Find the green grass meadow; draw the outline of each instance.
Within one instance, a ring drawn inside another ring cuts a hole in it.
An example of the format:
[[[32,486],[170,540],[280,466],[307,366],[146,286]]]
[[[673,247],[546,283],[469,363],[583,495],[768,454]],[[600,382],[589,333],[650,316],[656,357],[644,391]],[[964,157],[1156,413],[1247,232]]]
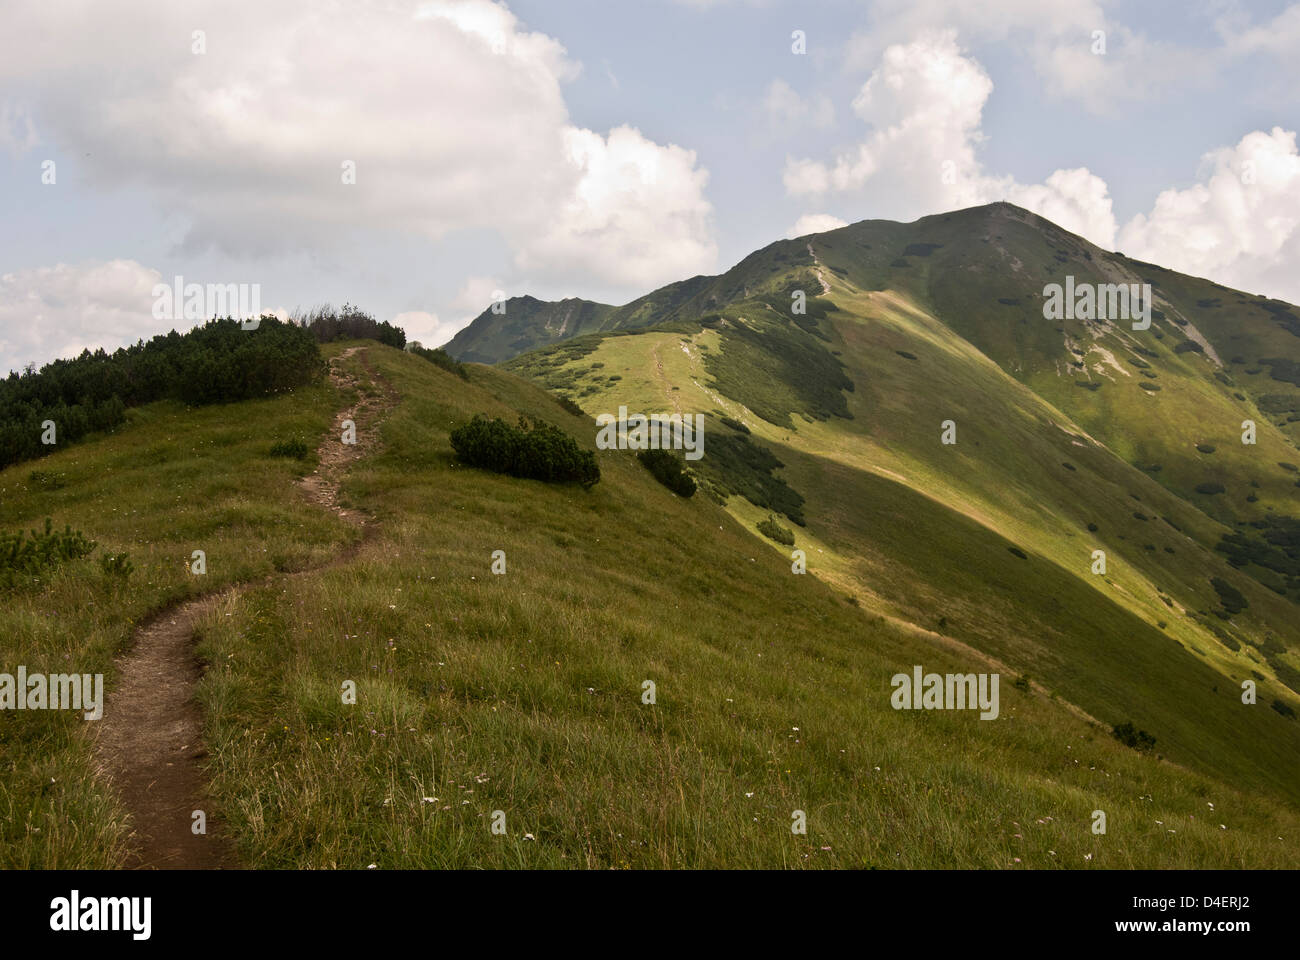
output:
[[[413,355],[367,342],[365,356],[401,398],[382,423],[380,450],[350,468],[341,499],[378,518],[373,533],[350,560],[308,573],[355,539],[355,531],[302,498],[293,481],[314,463],[267,456],[274,442],[302,437],[314,448],[347,398],[321,386],[269,401],[189,411],[164,403],[139,409],[119,431],[0,474],[0,516],[6,529],[36,525],[47,515],[133,557],[137,569],[125,588],[84,560],[9,596],[2,612],[6,664],[108,673],[140,620],[174,601],[234,583],[253,584],[202,622],[197,650],[208,667],[196,691],[204,712],[211,815],[233,842],[243,865],[256,868],[957,868],[1296,867],[1300,817],[1281,791],[1230,770],[1219,776],[1127,749],[1064,702],[1087,699],[1061,675],[1023,692],[1002,676],[1000,718],[986,722],[970,711],[894,711],[889,678],[918,664],[934,672],[988,671],[987,657],[857,603],[834,577],[792,574],[789,552],[760,538],[739,505],[672,495],[625,451],[597,451],[603,479],[591,491],[484,473],[456,464],[447,435],[476,413],[545,418],[591,449],[596,428],[536,386],[498,369],[472,365],[468,382]],[[111,867],[124,861],[131,828],[111,789],[91,771],[87,722],[45,711],[0,717],[0,865],[7,867]],[[184,565],[193,548],[207,551],[209,573],[198,579]],[[27,483],[33,468],[63,478],[59,490]],[[1092,832],[1096,810],[1106,812],[1107,833]],[[796,810],[806,817],[807,834],[791,832]],[[821,490],[793,464],[791,470],[809,492]],[[496,551],[505,551],[505,574],[491,572]],[[872,492],[865,477],[843,489]],[[1045,590],[1063,575],[1043,572]]]

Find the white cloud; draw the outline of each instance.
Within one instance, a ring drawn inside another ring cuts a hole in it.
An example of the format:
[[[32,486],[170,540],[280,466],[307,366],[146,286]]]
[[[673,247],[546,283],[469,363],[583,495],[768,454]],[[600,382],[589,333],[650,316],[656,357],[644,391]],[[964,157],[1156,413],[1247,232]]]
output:
[[[165,6],[143,0],[79,7],[74,21],[55,5],[33,0],[9,5],[0,44],[0,86],[34,118],[47,139],[94,158],[90,174],[102,184],[141,183],[157,191],[164,208],[189,219],[188,250],[214,246],[239,257],[345,245],[359,228],[406,231],[437,239],[462,229],[495,229],[509,243],[518,263],[555,271],[548,279],[623,282],[637,291],[716,265],[705,174],[690,151],[655,143],[622,127],[604,137],[571,123],[560,85],[580,69],[555,39],[526,29],[505,5],[487,0],[441,0],[425,3],[372,0],[346,4],[213,0]],[[191,53],[192,30],[206,30],[206,54]],[[343,162],[356,163],[356,184],[342,183]]]
[[[941,23],[966,41],[1001,44],[1022,51],[1050,94],[1073,99],[1094,112],[1105,112],[1139,99],[1149,99],[1177,86],[1182,88],[1203,78],[1211,80],[1230,54],[1227,49],[1203,50],[1152,39],[1110,16],[1098,0],[997,0],[976,4],[963,0],[886,0],[873,6],[869,26],[851,35],[845,52],[848,69],[864,69],[876,63],[883,51]],[[1104,53],[1096,52],[1098,30],[1103,34]]]
[[[34,362],[39,366],[55,357],[73,357],[85,349],[105,348],[111,350],[164,331],[152,315],[152,287],[163,280],[160,273],[129,259],[25,269],[0,276],[0,375]]]
[[[1104,248],[1113,249],[1116,223],[1106,182],[1084,168],[1055,170],[1041,185],[1022,185],[1010,180],[1001,181],[1001,198],[1035,212],[1061,226],[1088,239]]]
[[[0,103],[0,148],[14,155],[27,151],[40,143],[31,118],[26,110],[8,102]]]
[[[1292,3],[1269,22],[1258,25],[1252,25],[1238,17],[1230,19],[1226,16],[1220,19],[1218,25],[1225,42],[1237,55],[1248,55],[1262,53],[1278,55],[1292,61],[1300,41],[1300,4]]]
[[[905,219],[945,210],[1008,199],[1104,246],[1113,246],[1115,225],[1106,183],[1085,169],[1057,170],[1041,184],[1023,185],[1011,178],[988,175],[977,156],[983,109],[994,87],[981,64],[963,54],[952,31],[928,34],[913,42],[887,47],[880,64],[853,99],[853,112],[870,127],[865,139],[826,162],[805,158],[788,158],[783,177],[787,192],[800,197],[871,190],[882,212]]]
[[[519,266],[526,270],[546,271],[548,276],[589,273],[627,287],[647,287],[700,272],[702,265],[712,265],[717,254],[711,231],[712,208],[703,195],[708,173],[696,167],[696,153],[676,146],[660,147],[626,125],[612,130],[607,139],[589,130],[570,128],[565,132],[569,161],[582,173],[572,194],[528,249],[520,251]]]
[[[833,104],[829,97],[822,95],[812,98],[804,98],[785,81],[778,78],[770,83],[762,98],[762,108],[770,126],[790,130],[805,124],[821,128],[834,124],[835,112]]]
[[[461,325],[451,321],[443,321],[434,313],[422,311],[408,311],[397,314],[391,322],[405,331],[408,341],[417,341],[427,348],[440,347],[453,337]]]
[[[1119,246],[1126,254],[1253,293],[1260,292],[1300,304],[1300,163],[1295,132],[1275,127],[1268,133],[1257,131],[1245,135],[1235,147],[1218,149],[1202,158],[1202,181],[1184,190],[1166,190],[1159,195],[1150,214],[1136,216],[1120,231]]]
[[[822,194],[830,189],[830,174],[825,164],[808,158],[787,158],[783,174],[783,183],[788,194],[795,195]]]
[[[961,52],[951,31],[889,48],[852,103],[855,112],[870,128],[864,140],[827,161],[789,157],[783,174],[789,195],[815,197],[870,192],[880,213],[904,219],[1003,199],[1026,208],[1107,249],[1120,249],[1126,254],[1251,292],[1300,303],[1300,160],[1294,131],[1249,132],[1235,147],[1216,150],[1203,157],[1201,181],[1186,189],[1162,191],[1149,214],[1138,214],[1119,230],[1106,182],[1085,168],[1058,169],[1036,185],[986,172],[977,156],[983,108],[994,88],[982,66]]]
[[[766,6],[771,4],[772,0],[671,0],[677,5],[694,8],[701,11],[705,11],[727,6]]]
[[[512,295],[509,291],[504,290],[501,283],[492,276],[482,275],[471,275],[466,278],[451,305],[466,314],[466,322],[478,316],[481,312],[489,307],[494,299],[493,295],[499,290],[508,297]]]
[[[828,214],[804,214],[787,230],[786,237],[791,239],[811,234],[831,231],[848,225],[847,221]]]
[[[155,284],[172,285],[176,279],[128,258],[108,261],[93,261],[23,269],[0,275],[0,376],[34,362],[38,368],[53,359],[74,357],[86,349],[111,351],[173,330],[186,332],[202,320],[160,321],[153,316]],[[284,306],[262,306],[260,313],[288,321],[291,315]]]

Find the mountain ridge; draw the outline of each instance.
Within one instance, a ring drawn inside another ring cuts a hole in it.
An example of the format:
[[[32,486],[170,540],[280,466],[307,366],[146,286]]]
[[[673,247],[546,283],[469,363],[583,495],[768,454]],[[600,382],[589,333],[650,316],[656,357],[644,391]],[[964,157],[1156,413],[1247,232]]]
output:
[[[1064,249],[1078,253],[1092,266],[1106,268],[1111,282],[1137,282],[1145,269],[1173,273],[1166,268],[1106,250],[1028,210],[1005,201],[1000,201],[922,217],[909,222],[867,218],[833,230],[777,240],[753,252],[717,275],[701,275],[667,284],[620,306],[574,297],[548,302],[526,295],[506,299],[503,314],[487,308],[444,346],[451,355],[466,362],[500,363],[529,350],[588,333],[642,327],[679,319],[695,319],[722,304],[746,297],[756,268],[776,259],[791,266],[800,265],[799,248],[810,248],[817,238],[850,237],[860,244],[862,236],[893,243],[880,251],[880,261],[931,255],[933,244],[899,235],[919,233],[956,219],[985,242],[995,242],[1001,238],[991,231],[1000,222],[1018,222],[1035,228],[1046,238],[1064,243]],[[1251,296],[1254,300],[1289,307],[1284,301],[1246,293],[1205,278],[1190,277],[1237,296]],[[801,265],[817,268],[816,257],[810,253]],[[582,311],[577,323],[567,322],[574,309]],[[554,320],[562,317],[557,332]]]
[[[705,458],[690,468],[705,491],[751,530],[770,510],[789,518],[812,571],[873,612],[934,630],[1050,683],[1081,709],[1114,724],[1125,711],[1158,732],[1180,762],[1234,765],[1225,731],[1248,719],[1255,736],[1300,748],[1288,712],[1300,704],[1300,634],[1293,625],[1300,592],[1300,524],[1296,509],[1300,325],[1290,306],[1107,252],[1021,208],[1000,204],[926,217],[912,224],[870,221],[765,246],[666,311],[658,323],[581,335],[516,356],[502,365],[595,412],[672,410],[709,414]],[[1081,286],[1125,283],[1149,287],[1150,327],[1137,330],[1129,317],[1047,319],[1043,288],[1071,278]],[[1249,679],[1276,712],[1248,716],[1220,698]],[[1300,795],[1294,775],[1257,767],[1234,775],[1266,778],[1288,795]],[[1248,422],[1254,443],[1240,442]],[[1191,702],[1203,719],[1188,721]]]

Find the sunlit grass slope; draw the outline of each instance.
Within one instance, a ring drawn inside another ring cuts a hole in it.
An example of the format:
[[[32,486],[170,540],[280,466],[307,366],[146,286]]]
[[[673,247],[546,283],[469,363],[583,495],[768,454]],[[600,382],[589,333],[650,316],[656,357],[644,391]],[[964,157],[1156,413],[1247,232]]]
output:
[[[1033,285],[1072,269],[1082,278],[1108,279],[1120,261],[1079,241],[1042,220],[1005,205],[899,225],[870,222],[764,249],[726,275],[749,271],[748,297],[716,307],[716,318],[583,339],[518,358],[507,365],[571,396],[591,412],[706,412],[714,438],[735,435],[722,416],[740,422],[785,465],[777,474],[805,499],[796,545],[809,551],[811,572],[881,613],[967,643],[1045,682],[1108,724],[1134,718],[1157,734],[1160,749],[1187,765],[1296,799],[1300,780],[1288,759],[1300,744],[1295,718],[1300,643],[1293,602],[1229,564],[1216,545],[1246,519],[1295,511],[1294,473],[1280,463],[1296,458],[1285,427],[1260,417],[1256,446],[1225,435],[1255,408],[1201,353],[1168,346],[1189,339],[1170,307],[1214,285],[1154,269],[1166,312],[1145,347],[1113,324],[1063,334],[1042,317],[1041,295],[1026,309]],[[831,308],[804,339],[834,357],[852,382],[842,415],[811,415],[781,359],[800,322],[761,291],[819,283],[812,271],[828,282]],[[1229,327],[1205,330],[1284,356],[1296,338],[1254,303]],[[751,530],[768,511],[732,495],[726,508]],[[1231,584],[1249,602],[1245,610],[1225,614],[1214,580]],[[1188,486],[1209,477],[1224,481],[1228,496],[1200,495]],[[950,276],[973,277],[965,300],[952,300]],[[1241,704],[1244,681],[1259,683],[1258,703]],[[1138,388],[1143,372],[1158,372],[1159,392]],[[1210,474],[1190,474],[1178,465],[1191,456]],[[957,443],[940,443],[945,421],[955,424]],[[1097,549],[1106,552],[1106,573],[1092,572]],[[755,336],[769,343],[766,356],[753,357]],[[748,364],[748,376],[733,375],[736,363]]]
[[[725,511],[702,495],[685,502],[663,488],[625,452],[599,452],[603,480],[590,491],[492,475],[454,464],[447,433],[475,413],[543,416],[590,446],[593,423],[565,413],[550,396],[504,372],[472,366],[469,384],[413,357],[371,346],[369,358],[403,396],[383,427],[384,452],[356,467],[344,491],[351,502],[379,516],[376,537],[347,565],[252,591],[205,624],[201,649],[213,665],[202,683],[216,804],[248,863],[258,866],[377,867],[1118,866],[1290,865],[1295,862],[1297,815],[1273,801],[1129,750],[1042,693],[1023,693],[1004,678],[1001,718],[987,722],[968,712],[898,712],[889,707],[890,676],[919,662],[929,670],[987,670],[985,659],[863,612],[814,577],[791,574],[789,559],[764,548]],[[1092,811],[1107,811],[1108,833],[1091,833]],[[790,832],[796,809],[808,815],[807,836]],[[356,682],[357,704],[344,704],[340,692],[348,680]],[[490,572],[496,550],[505,551],[506,573]],[[656,704],[642,703],[644,681],[656,684]],[[496,810],[504,817],[505,835],[491,832]]]

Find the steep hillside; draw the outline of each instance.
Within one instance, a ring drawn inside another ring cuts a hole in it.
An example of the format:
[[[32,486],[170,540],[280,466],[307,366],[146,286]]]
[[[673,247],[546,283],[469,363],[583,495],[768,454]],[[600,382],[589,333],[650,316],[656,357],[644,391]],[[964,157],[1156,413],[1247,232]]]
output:
[[[545,302],[529,296],[511,298],[498,306],[499,312],[490,307],[448,343],[445,348],[456,359],[468,362],[493,363],[541,345],[605,329],[607,320],[615,308],[609,305],[573,298],[555,302]]]
[[[458,464],[448,434],[474,414],[542,417],[590,448],[593,424],[510,372],[472,365],[468,381],[413,355],[371,343],[327,346],[356,378],[356,387],[313,386],[276,399],[189,411],[170,401],[131,410],[125,427],[42,460],[43,483],[22,466],[0,472],[0,521],[7,530],[50,515],[136,557],[129,587],[73,564],[5,596],[6,659],[40,669],[104,670],[116,690],[113,659],[146,613],[233,582],[247,584],[197,621],[210,817],[245,865],[264,867],[872,867],[1297,866],[1300,815],[1263,769],[1284,764],[1289,741],[1265,724],[1266,706],[1247,716],[1207,706],[1238,738],[1239,764],[1201,772],[1124,747],[1068,701],[1095,687],[1147,728],[1213,676],[1129,610],[1097,600],[1093,633],[1074,628],[1096,592],[1045,557],[1013,558],[991,528],[875,471],[781,447],[806,495],[807,531],[817,530],[829,490],[840,490],[846,540],[891,547],[891,556],[840,554],[841,574],[828,567],[838,541],[807,541],[813,577],[793,574],[788,555],[762,549],[746,529],[748,508],[670,494],[625,451],[596,451],[603,478],[591,490],[500,476]],[[90,766],[91,724],[61,712],[11,714],[0,728],[0,824],[4,866],[115,865],[131,855],[130,824],[112,782]],[[956,621],[988,607],[980,571],[994,570],[1035,597],[1002,614],[1013,625],[1024,610],[1055,630],[1043,655],[1068,661],[1058,680],[1013,684],[1016,671],[928,623],[918,628],[862,590],[856,603],[842,596],[858,560],[897,578],[875,581],[890,602],[917,603],[903,588],[908,568],[959,601],[929,609]],[[331,444],[330,420],[365,394],[393,396],[372,449],[349,467],[341,488],[343,506],[373,518],[365,538],[301,495],[294,480],[315,464],[267,457],[271,444],[290,437]],[[966,711],[895,711],[890,678],[919,664],[934,671],[1003,671],[998,719]],[[1100,662],[1126,632],[1160,702],[1144,709]],[[200,546],[210,557],[206,582],[182,564]],[[1111,643],[1087,663],[1074,658],[1073,642]],[[1157,727],[1157,750],[1191,732]],[[814,423],[861,424],[862,409]],[[791,833],[794,811],[807,815],[808,834]],[[632,336],[611,338],[596,351],[640,343]],[[1107,833],[1093,833],[1094,810],[1107,812]],[[356,704],[339,697],[348,680],[356,683]]]
[[[729,302],[745,290],[734,288],[725,278],[698,276],[687,280],[670,284],[623,306],[616,307],[575,298],[554,302],[544,302],[528,296],[511,298],[484,311],[446,345],[447,352],[457,359],[468,362],[497,363],[532,349],[591,333],[644,327],[678,316],[694,317],[714,306]]]
[[[1300,745],[1294,714],[1300,682],[1295,602],[1299,601],[1295,422],[1286,420],[1300,393],[1287,378],[1300,351],[1292,308],[1107,253],[1016,207],[999,204],[901,224],[872,221],[764,248],[712,284],[737,299],[682,307],[657,326],[583,338],[519,357],[505,365],[571,397],[590,412],[711,413],[703,458],[689,468],[749,528],[773,509],[793,520],[797,547],[808,550],[810,571],[879,612],[971,646],[1047,683],[1106,724],[1134,717],[1178,762],[1300,798],[1300,777],[1288,759]],[[1043,315],[1044,285],[1149,281],[1155,297],[1149,330],[1135,331],[1127,320],[1049,320]],[[1241,703],[1241,683],[1259,684],[1258,704]],[[1256,444],[1241,443],[1244,420],[1255,422]],[[1261,745],[1251,759],[1239,751],[1243,738]],[[807,312],[791,309],[802,294]]]

